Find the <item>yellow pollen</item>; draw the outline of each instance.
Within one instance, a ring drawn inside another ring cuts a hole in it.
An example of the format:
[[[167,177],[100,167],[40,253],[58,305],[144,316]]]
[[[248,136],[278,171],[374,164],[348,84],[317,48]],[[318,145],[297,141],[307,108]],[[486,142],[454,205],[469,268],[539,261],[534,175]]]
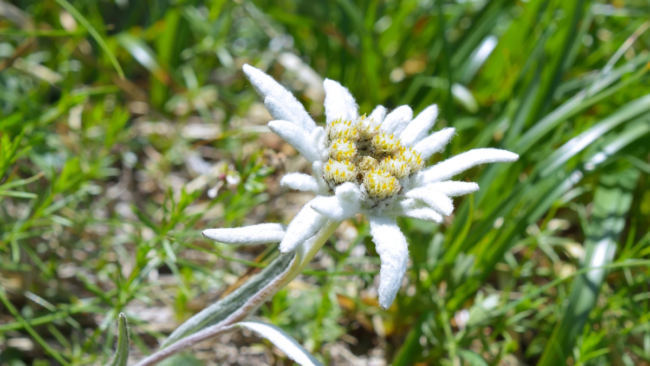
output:
[[[421,156],[421,154],[411,148],[401,147],[399,151],[394,158],[404,161],[409,166],[411,174],[416,172],[420,170],[424,167],[424,162]]]
[[[349,120],[343,120],[339,118],[339,119],[332,121],[327,127],[327,134],[331,140],[335,140],[339,139],[344,138],[352,140],[359,140],[359,133],[356,128],[356,124]]]
[[[367,173],[363,183],[369,195],[374,198],[383,199],[396,194],[401,188],[398,180],[388,172],[382,169],[374,169]]]
[[[394,135],[391,134],[390,136],[385,133],[380,133],[373,137],[371,141],[372,145],[377,153],[382,154],[391,154],[399,150],[401,146],[399,139],[394,138]]]
[[[349,159],[354,157],[357,153],[357,149],[356,145],[353,141],[346,139],[339,139],[332,142],[329,149],[329,153],[330,157],[333,157],[338,160]]]
[[[348,161],[338,161],[330,159],[325,166],[323,174],[324,178],[328,181],[334,184],[340,184],[346,182],[354,181],[356,177],[356,166]]]
[[[361,139],[365,139],[368,140],[373,138],[378,132],[380,127],[378,123],[371,119],[366,118],[366,116],[364,115],[357,120],[356,124],[356,128],[359,133]]]
[[[408,177],[424,167],[424,162],[419,153],[410,148],[402,146],[400,139],[395,134],[382,132],[380,123],[363,115],[355,120],[344,120],[340,118],[329,123],[326,129],[327,135],[329,159],[322,170],[323,177],[328,183],[331,190],[337,186],[346,182],[355,182],[363,185],[368,197],[376,202],[397,194],[401,189],[400,180]]]

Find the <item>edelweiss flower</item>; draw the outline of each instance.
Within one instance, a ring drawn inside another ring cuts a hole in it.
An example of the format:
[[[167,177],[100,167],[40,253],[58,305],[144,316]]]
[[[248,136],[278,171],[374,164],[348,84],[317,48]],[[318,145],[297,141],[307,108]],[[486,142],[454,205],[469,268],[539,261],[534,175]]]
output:
[[[408,259],[407,241],[394,220],[396,216],[404,216],[441,223],[453,210],[452,197],[471,193],[480,189],[476,183],[449,180],[454,176],[474,166],[485,163],[517,161],[518,155],[507,151],[488,148],[471,150],[429,167],[425,167],[426,160],[435,153],[442,151],[455,133],[455,128],[447,128],[429,135],[438,113],[436,105],[429,106],[414,119],[411,108],[402,105],[387,115],[384,106],[377,106],[369,116],[359,115],[357,103],[348,90],[334,80],[324,80],[326,128],[318,126],[295,97],[272,78],[256,68],[245,64],[244,72],[264,101],[269,112],[276,119],[268,124],[269,128],[290,144],[312,164],[313,176],[300,173],[286,174],[281,181],[281,185],[297,190],[314,192],[318,195],[304,207],[286,228],[279,224],[264,224],[232,229],[212,229],[204,231],[204,236],[220,242],[234,244],[254,244],[278,242],[281,253],[292,252],[305,243],[314,242],[313,238],[327,226],[335,225],[359,213],[367,216],[370,224],[370,232],[381,260],[379,295],[380,307],[388,308],[396,296],[406,271]],[[330,236],[333,229],[325,230]]]

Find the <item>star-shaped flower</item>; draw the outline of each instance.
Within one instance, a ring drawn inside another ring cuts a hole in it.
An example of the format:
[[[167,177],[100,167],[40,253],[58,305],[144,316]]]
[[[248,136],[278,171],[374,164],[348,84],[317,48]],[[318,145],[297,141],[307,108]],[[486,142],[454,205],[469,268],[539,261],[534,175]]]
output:
[[[437,105],[431,105],[414,118],[410,106],[400,106],[387,115],[384,106],[377,106],[369,116],[359,115],[357,103],[348,90],[334,80],[324,80],[326,127],[319,127],[294,96],[271,77],[251,66],[244,64],[244,72],[264,101],[266,107],[275,120],[268,124],[269,128],[281,137],[312,163],[313,175],[294,173],[286,174],[281,181],[281,185],[297,190],[314,192],[318,196],[307,203],[286,228],[279,224],[263,224],[231,229],[210,229],[203,232],[206,237],[220,242],[234,244],[256,244],[278,242],[281,253],[292,252],[315,236],[328,225],[335,224],[359,214],[367,215],[370,225],[370,232],[381,260],[379,295],[379,305],[385,309],[391,305],[401,285],[408,264],[408,245],[395,220],[398,215],[441,223],[454,209],[451,197],[472,193],[480,189],[476,183],[449,180],[454,176],[479,164],[516,161],[519,155],[503,150],[486,148],[467,151],[428,168],[425,163],[430,156],[443,150],[455,133],[455,128],[446,128],[429,135],[438,114]]]

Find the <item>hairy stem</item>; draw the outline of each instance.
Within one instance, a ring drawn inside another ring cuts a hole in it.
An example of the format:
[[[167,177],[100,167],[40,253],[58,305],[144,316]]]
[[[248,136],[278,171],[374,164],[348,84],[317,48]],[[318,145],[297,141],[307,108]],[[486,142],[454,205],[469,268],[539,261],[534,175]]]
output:
[[[244,305],[225,319],[220,322],[188,336],[169,346],[160,350],[140,361],[136,366],[151,366],[156,364],[172,355],[208,339],[231,330],[233,325],[251,314],[269,298],[289,283],[302,272],[331,235],[340,224],[338,221],[330,221],[316,234],[307,240],[298,247],[296,251],[295,257],[287,270],[277,277],[249,299]]]

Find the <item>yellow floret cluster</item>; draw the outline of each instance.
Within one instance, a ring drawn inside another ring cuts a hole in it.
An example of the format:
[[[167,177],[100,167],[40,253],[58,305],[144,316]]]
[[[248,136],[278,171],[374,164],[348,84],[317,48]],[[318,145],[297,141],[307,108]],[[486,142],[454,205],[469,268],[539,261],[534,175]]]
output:
[[[363,185],[370,198],[381,200],[396,194],[401,190],[400,180],[422,169],[424,162],[419,153],[410,148],[403,146],[398,137],[381,131],[381,125],[363,115],[355,121],[337,119],[328,124],[327,129],[329,159],[323,168],[323,176],[332,189],[345,182],[355,182]]]
[[[330,159],[325,165],[323,171],[324,178],[329,182],[336,184],[340,184],[346,182],[350,182],[356,180],[357,173],[355,165],[348,160],[341,161]]]
[[[400,184],[397,178],[385,170],[381,169],[372,169],[364,175],[363,183],[368,193],[371,197],[375,197],[379,199],[383,199],[398,193],[401,188]]]

